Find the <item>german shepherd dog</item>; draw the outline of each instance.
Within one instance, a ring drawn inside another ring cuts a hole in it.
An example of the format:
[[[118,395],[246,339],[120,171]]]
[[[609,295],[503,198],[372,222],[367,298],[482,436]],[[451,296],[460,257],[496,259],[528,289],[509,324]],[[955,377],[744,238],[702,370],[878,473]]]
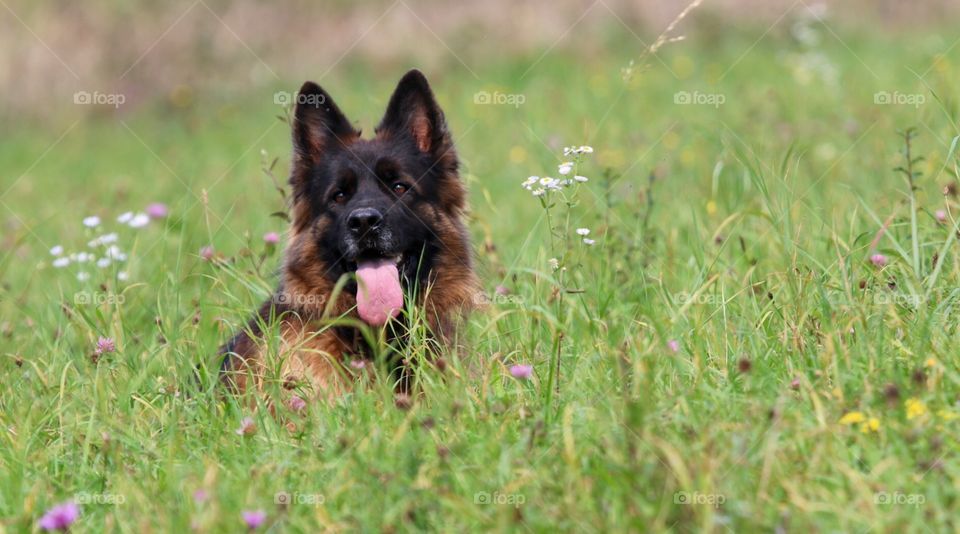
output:
[[[293,156],[289,182],[292,188],[291,225],[278,289],[243,330],[222,347],[221,379],[240,391],[249,388],[251,379],[259,390],[269,369],[279,370],[282,383],[311,385],[314,397],[330,400],[349,390],[351,381],[346,361],[371,361],[378,353],[360,330],[368,328],[383,334],[379,338],[402,353],[412,315],[419,315],[439,348],[454,340],[454,331],[476,296],[477,281],[471,265],[471,246],[465,225],[466,191],[458,173],[458,160],[443,114],[422,72],[413,69],[400,80],[373,138],[363,140],[326,91],[313,82],[306,82],[298,92],[292,123]],[[405,361],[391,366],[393,373],[408,376]],[[280,336],[268,334],[265,325]]]

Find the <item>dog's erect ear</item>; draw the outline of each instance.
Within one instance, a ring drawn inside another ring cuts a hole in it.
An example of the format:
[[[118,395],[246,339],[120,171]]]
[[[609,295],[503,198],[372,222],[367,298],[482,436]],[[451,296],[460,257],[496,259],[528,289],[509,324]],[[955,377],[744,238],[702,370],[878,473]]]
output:
[[[359,133],[352,126],[326,91],[316,84],[309,81],[304,83],[296,96],[293,130],[294,149],[302,160],[317,162],[324,151],[352,141],[358,137]]]
[[[398,84],[390,100],[385,114],[380,124],[376,129],[376,133],[383,136],[409,138],[421,152],[439,155],[449,144],[449,137],[443,113],[436,101],[427,80],[419,70],[414,69],[405,74]]]

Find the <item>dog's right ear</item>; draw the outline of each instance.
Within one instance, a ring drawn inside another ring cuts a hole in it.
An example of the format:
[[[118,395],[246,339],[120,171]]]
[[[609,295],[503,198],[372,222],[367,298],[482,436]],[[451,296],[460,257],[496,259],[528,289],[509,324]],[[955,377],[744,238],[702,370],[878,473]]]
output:
[[[309,81],[304,83],[296,96],[293,129],[293,142],[296,155],[300,161],[314,163],[318,162],[324,151],[353,142],[359,135],[325,90],[316,84]]]

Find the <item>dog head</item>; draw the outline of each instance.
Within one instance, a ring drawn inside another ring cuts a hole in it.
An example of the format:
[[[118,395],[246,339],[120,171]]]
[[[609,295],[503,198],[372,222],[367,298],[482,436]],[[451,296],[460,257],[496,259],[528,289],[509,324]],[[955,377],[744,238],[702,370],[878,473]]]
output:
[[[364,321],[378,326],[399,312],[405,298],[415,297],[433,282],[430,276],[443,266],[469,268],[469,242],[461,220],[465,205],[465,191],[457,173],[458,162],[444,116],[423,74],[413,69],[400,80],[373,138],[364,140],[326,92],[313,82],[304,83],[297,96],[293,127],[294,155],[290,181],[293,191],[293,223],[286,267],[286,286],[299,285],[302,292],[330,287],[345,274],[349,276],[346,292],[355,295],[359,315]]]

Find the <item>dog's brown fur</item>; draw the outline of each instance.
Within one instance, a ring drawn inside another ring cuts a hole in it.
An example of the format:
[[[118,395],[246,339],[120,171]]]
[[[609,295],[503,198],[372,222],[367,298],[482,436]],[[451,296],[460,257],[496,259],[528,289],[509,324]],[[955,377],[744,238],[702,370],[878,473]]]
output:
[[[315,177],[317,166],[333,146],[356,154],[411,141],[422,152],[435,155],[429,172],[434,176],[429,185],[418,180],[413,188],[430,187],[431,202],[420,202],[407,206],[435,237],[437,244],[424,285],[413,298],[426,317],[432,334],[443,343],[450,343],[463,313],[469,309],[479,286],[471,266],[471,248],[465,224],[466,192],[458,174],[458,161],[441,112],[415,103],[408,110],[401,92],[411,86],[432,101],[432,94],[419,71],[412,71],[401,81],[387,114],[405,114],[406,130],[381,125],[373,139],[364,141],[354,129],[337,122],[340,112],[322,89],[308,82],[300,93],[322,95],[330,105],[319,119],[309,110],[296,109],[294,129],[294,151],[290,181],[294,191],[291,209],[292,219],[279,288],[248,325],[220,350],[224,356],[221,375],[240,391],[248,389],[252,378],[258,390],[270,374],[285,382],[311,386],[316,397],[332,400],[349,389],[353,381],[345,363],[352,359],[370,359],[374,354],[353,323],[338,318],[356,319],[356,297],[349,291],[339,291],[334,298],[337,281],[330,273],[335,270],[317,237],[330,230],[331,221],[319,209],[306,184]],[[272,343],[262,328],[263,324],[277,326],[280,341]]]

